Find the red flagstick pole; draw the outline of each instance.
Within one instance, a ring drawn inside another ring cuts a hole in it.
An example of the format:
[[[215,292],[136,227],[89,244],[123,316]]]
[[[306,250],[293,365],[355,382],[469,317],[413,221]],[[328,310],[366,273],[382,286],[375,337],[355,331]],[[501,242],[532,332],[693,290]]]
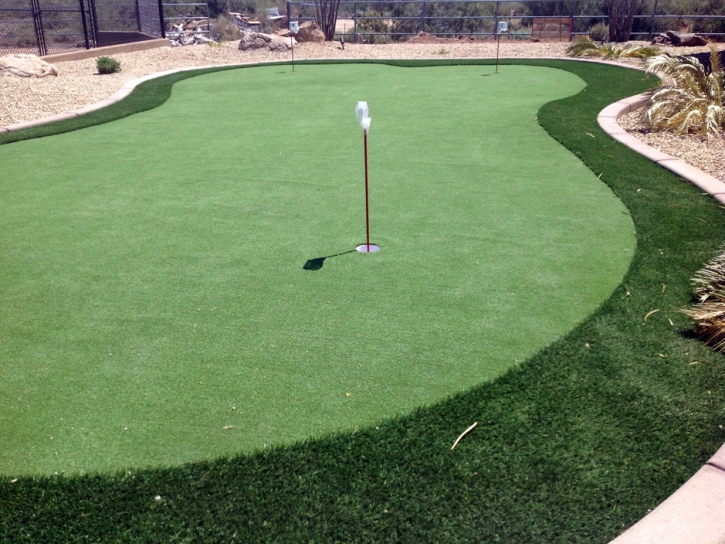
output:
[[[500,31],[499,33],[497,28],[497,44],[496,63],[496,68],[495,73],[498,74],[499,57],[500,37]]]
[[[365,193],[366,215],[366,232],[367,248],[367,252],[370,253],[370,239],[369,216],[369,209],[368,186],[368,163],[367,140],[367,130],[364,130],[364,150],[365,172]]]

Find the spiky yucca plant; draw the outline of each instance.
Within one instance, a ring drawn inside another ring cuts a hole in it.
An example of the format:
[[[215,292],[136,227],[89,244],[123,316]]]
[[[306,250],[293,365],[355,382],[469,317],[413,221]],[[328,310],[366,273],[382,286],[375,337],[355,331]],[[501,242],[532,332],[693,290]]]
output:
[[[657,56],[648,61],[647,73],[656,73],[660,78],[660,85],[652,90],[641,120],[642,124],[654,129],[668,131],[679,134],[705,132],[709,138],[717,136],[725,126],[724,94],[725,88],[725,73],[721,67],[719,55],[715,46],[711,46],[711,69],[709,74],[695,57],[674,57],[667,55]]]
[[[695,321],[695,332],[702,337],[704,341],[718,351],[725,351],[725,253],[722,253],[696,273],[692,281],[695,288],[695,298],[697,302],[693,308],[681,310]]]
[[[642,59],[652,57],[660,53],[659,49],[655,47],[645,46],[626,46],[622,48],[617,48],[610,44],[606,44],[598,45],[587,37],[581,37],[567,48],[567,55],[574,57],[601,57],[605,59],[618,58],[640,58]]]

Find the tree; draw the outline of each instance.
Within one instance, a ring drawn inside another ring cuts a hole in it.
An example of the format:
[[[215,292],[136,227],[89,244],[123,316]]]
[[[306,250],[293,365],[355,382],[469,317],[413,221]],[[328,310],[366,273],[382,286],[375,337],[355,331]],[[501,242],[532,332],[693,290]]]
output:
[[[334,38],[336,24],[340,2],[342,0],[315,0],[315,14],[316,22],[325,35],[325,39],[331,42]]]
[[[609,37],[611,42],[625,42],[629,40],[632,30],[634,17],[643,0],[605,0],[605,3],[608,16],[609,30]]]

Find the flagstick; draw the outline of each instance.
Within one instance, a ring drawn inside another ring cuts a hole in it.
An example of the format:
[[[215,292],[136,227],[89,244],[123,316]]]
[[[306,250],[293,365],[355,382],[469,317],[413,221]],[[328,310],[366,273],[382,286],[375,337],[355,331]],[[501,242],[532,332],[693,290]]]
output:
[[[296,71],[295,70],[294,63],[294,37],[292,36],[290,36],[291,53],[292,61],[292,72]]]
[[[370,240],[369,217],[369,210],[368,187],[368,163],[367,140],[367,130],[364,130],[364,151],[365,173],[365,192],[366,214],[366,232],[367,248],[367,252],[370,253]]]
[[[496,64],[496,68],[495,73],[498,74],[499,53],[500,39],[500,32],[497,31],[497,45]]]

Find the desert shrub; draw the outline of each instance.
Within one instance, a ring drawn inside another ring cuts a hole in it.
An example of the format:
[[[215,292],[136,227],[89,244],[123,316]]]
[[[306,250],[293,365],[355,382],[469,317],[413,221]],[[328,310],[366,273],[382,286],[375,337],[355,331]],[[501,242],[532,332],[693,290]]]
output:
[[[692,281],[695,288],[694,297],[696,301],[694,307],[681,310],[695,321],[694,331],[702,337],[704,342],[719,351],[725,351],[725,252],[721,254],[707,264],[705,268],[698,271]]]
[[[358,19],[357,24],[357,32],[361,37],[362,40],[367,43],[389,43],[392,41],[390,36],[386,33],[390,33],[390,27],[387,21],[383,19]],[[382,17],[382,13],[377,11],[373,11],[365,14],[365,16],[374,17]],[[385,33],[383,34],[367,34],[369,33]]]
[[[110,57],[103,56],[96,58],[96,63],[97,69],[99,74],[108,74],[115,73],[121,71],[121,66],[120,62]]]
[[[660,85],[651,91],[640,123],[651,128],[676,133],[706,133],[708,138],[717,136],[725,126],[725,72],[721,66],[720,59],[716,48],[711,45],[710,70],[706,69],[696,58],[686,56],[674,57],[664,55],[649,59],[647,72],[660,75]]]
[[[434,35],[447,35],[451,36],[472,34],[489,33],[493,32],[494,19],[465,19],[469,17],[491,16],[496,12],[494,3],[474,2],[439,2],[424,4],[425,17],[421,19],[421,5],[402,2],[393,5],[392,15],[396,17],[408,17],[404,19],[397,19],[393,21],[392,30],[396,33],[416,34],[422,30]],[[396,37],[400,39],[407,39],[407,37]]]
[[[240,40],[242,32],[241,29],[224,15],[220,15],[215,19],[211,19],[211,24],[212,38],[218,42],[227,41]]]
[[[589,38],[594,41],[603,41],[607,39],[609,35],[609,27],[605,23],[599,22],[589,29],[588,34]]]
[[[652,57],[658,54],[660,51],[657,47],[645,46],[626,46],[622,48],[618,48],[611,44],[598,45],[590,39],[586,37],[581,37],[569,46],[566,51],[568,56],[575,57],[601,57],[605,59],[620,58],[638,58],[642,59]]]

